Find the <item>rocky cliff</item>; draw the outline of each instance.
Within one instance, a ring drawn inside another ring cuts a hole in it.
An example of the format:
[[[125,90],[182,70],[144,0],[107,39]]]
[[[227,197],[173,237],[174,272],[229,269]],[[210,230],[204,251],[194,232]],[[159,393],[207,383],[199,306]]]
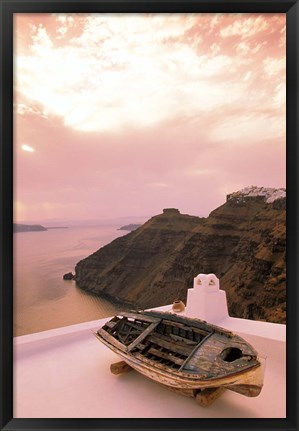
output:
[[[139,228],[125,236],[118,238],[77,264],[75,269],[77,285],[84,290],[129,302],[139,308],[145,308],[172,303],[174,299],[186,300],[187,289],[193,287],[193,278],[199,273],[215,273],[220,280],[221,286],[227,293],[230,316],[285,323],[286,300],[285,227],[285,191],[271,193],[271,189],[260,189],[254,194],[252,188],[229,195],[225,204],[215,210],[206,218],[184,215],[175,209],[165,209],[163,213],[152,218]]]

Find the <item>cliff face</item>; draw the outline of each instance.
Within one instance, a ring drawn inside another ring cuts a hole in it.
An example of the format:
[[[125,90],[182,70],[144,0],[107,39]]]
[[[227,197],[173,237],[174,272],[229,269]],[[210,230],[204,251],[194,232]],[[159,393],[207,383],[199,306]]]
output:
[[[232,194],[228,196],[227,202],[210,214],[208,218],[201,218],[180,214],[178,210],[172,209],[164,210],[163,214],[154,217],[136,230],[115,240],[80,262],[76,266],[76,280],[79,287],[86,290],[130,302],[139,308],[145,308],[172,303],[174,299],[186,300],[187,289],[193,286],[193,278],[199,273],[215,273],[220,280],[221,288],[227,291],[230,316],[284,323],[285,319],[286,285],[285,251],[285,196],[272,201],[261,195]]]

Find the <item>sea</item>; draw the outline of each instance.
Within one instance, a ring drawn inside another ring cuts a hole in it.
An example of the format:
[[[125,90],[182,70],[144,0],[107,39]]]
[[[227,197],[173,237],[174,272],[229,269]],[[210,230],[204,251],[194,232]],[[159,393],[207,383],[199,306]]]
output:
[[[127,231],[119,230],[119,225],[79,227],[81,226],[33,232],[20,232],[14,233],[14,263],[13,294],[14,336],[20,336],[103,318],[110,316],[119,311],[121,307],[110,302],[105,299],[87,293],[78,288],[75,281],[63,280],[63,274],[74,271],[76,263],[118,237],[128,234]]]

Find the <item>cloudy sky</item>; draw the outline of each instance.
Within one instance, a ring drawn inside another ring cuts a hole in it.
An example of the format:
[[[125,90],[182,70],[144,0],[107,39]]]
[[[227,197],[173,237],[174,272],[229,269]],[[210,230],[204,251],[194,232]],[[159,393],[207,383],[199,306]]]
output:
[[[206,215],[224,202],[227,194],[248,186],[285,187],[285,14],[155,14],[149,15],[113,14],[17,14],[15,18],[15,76],[14,193],[16,221],[79,220],[129,216],[150,216],[161,213],[164,207],[177,207],[183,214]]]

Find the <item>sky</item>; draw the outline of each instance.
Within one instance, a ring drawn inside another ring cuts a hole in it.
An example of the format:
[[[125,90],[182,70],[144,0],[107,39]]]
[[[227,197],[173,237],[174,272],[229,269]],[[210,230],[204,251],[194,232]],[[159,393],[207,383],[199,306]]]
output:
[[[251,185],[277,188],[285,187],[286,167],[285,95],[286,25],[285,14],[15,14],[14,26],[14,220],[26,222],[60,220],[99,220],[122,217],[149,217],[162,213],[163,208],[175,207],[185,214],[204,216],[225,202],[226,195]]]

